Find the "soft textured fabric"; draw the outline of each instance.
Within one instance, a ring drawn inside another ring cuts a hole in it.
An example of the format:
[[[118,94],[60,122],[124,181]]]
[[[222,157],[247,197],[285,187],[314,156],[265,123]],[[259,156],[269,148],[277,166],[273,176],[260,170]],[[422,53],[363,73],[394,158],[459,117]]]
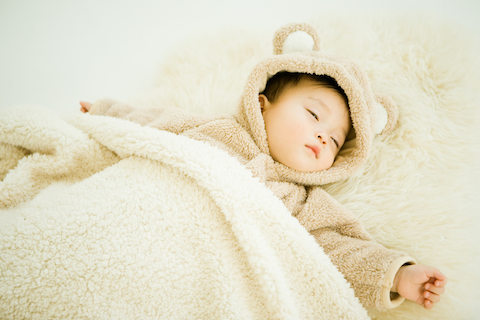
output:
[[[375,137],[367,163],[357,173],[342,181],[324,186],[325,190],[340,203],[357,216],[374,239],[385,246],[407,252],[419,263],[437,267],[448,276],[449,282],[441,301],[431,310],[425,310],[409,300],[397,308],[385,312],[369,309],[372,318],[390,320],[433,319],[477,319],[480,309],[476,297],[476,290],[480,285],[480,276],[477,271],[480,264],[480,160],[480,90],[480,61],[478,35],[447,21],[434,19],[429,15],[400,15],[368,14],[350,15],[344,13],[320,12],[310,21],[319,34],[321,48],[325,53],[346,55],[358,62],[366,72],[374,91],[388,94],[398,104],[398,123],[391,135]],[[128,100],[131,105],[176,107],[188,111],[205,114],[235,114],[238,107],[238,101],[250,72],[260,60],[271,57],[273,48],[271,38],[278,26],[272,26],[270,30],[260,30],[246,26],[242,28],[219,30],[203,34],[195,33],[174,49],[158,71],[158,79],[155,87]]]
[[[374,91],[389,94],[398,105],[398,123],[391,135],[375,137],[368,161],[357,173],[345,180],[323,186],[325,190],[360,219],[373,238],[385,246],[407,252],[420,263],[437,267],[450,278],[441,302],[431,310],[425,310],[409,300],[387,313],[368,308],[371,318],[389,320],[436,319],[476,319],[480,311],[475,292],[480,285],[480,277],[477,271],[480,264],[480,204],[478,195],[480,191],[480,141],[479,137],[480,109],[479,47],[474,45],[478,35],[441,20],[437,21],[426,15],[393,16],[389,15],[347,15],[343,12],[337,14],[319,13],[311,22],[320,35],[322,50],[329,53],[346,55],[359,62],[366,71]],[[175,107],[201,114],[224,113],[235,114],[246,79],[259,60],[270,57],[272,51],[271,38],[278,26],[272,26],[270,30],[257,30],[246,26],[240,29],[224,29],[204,34],[195,33],[184,44],[172,49],[172,53],[158,71],[158,81],[153,89],[139,94],[129,100],[130,104],[149,106],[155,105]],[[0,155],[0,176],[4,176],[17,160],[32,152],[24,149],[6,146],[16,154],[9,160]]]
[[[0,319],[315,319],[368,319],[367,314],[347,282],[328,257],[273,193],[231,156],[207,144],[163,131],[144,127],[115,118],[80,115],[60,119],[42,109],[4,112],[0,114],[1,157],[10,158],[23,151],[17,147],[6,147],[6,143],[35,150],[34,154],[21,159],[1,183],[0,202],[4,208],[0,213]]]
[[[397,117],[397,107],[387,95],[373,94],[366,74],[354,61],[342,56],[325,54],[319,51],[319,39],[314,28],[307,24],[290,24],[276,31],[273,39],[276,55],[260,62],[253,70],[249,76],[235,117],[221,116],[202,116],[158,107],[146,110],[137,108],[108,99],[102,99],[95,102],[90,110],[90,114],[114,116],[210,143],[226,151],[244,164],[273,191],[300,222],[316,239],[351,284],[363,304],[384,310],[396,307],[405,299],[390,292],[396,272],[404,263],[415,263],[414,259],[399,251],[389,250],[373,241],[356,217],[344,208],[322,189],[321,185],[341,180],[355,173],[368,159],[372,142],[375,135],[377,108],[384,109],[380,102],[385,103],[385,129],[377,130],[387,135],[393,130]],[[273,160],[270,154],[265,127],[258,98],[269,78],[281,71],[296,72],[332,76],[346,93],[354,131],[340,152],[331,168],[315,172],[299,172]],[[290,52],[284,52],[279,48],[288,42]],[[311,42],[305,41],[311,35]]]

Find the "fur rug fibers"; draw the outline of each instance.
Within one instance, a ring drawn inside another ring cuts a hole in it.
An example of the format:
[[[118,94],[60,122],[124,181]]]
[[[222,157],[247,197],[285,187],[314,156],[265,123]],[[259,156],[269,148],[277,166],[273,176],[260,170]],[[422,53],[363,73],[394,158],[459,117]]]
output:
[[[354,176],[342,182],[326,186],[327,190],[338,200],[359,216],[376,240],[388,247],[406,251],[421,263],[437,267],[449,277],[449,283],[440,303],[428,311],[409,301],[394,310],[385,313],[369,310],[369,315],[376,319],[478,319],[480,308],[475,294],[480,284],[480,147],[480,101],[479,48],[477,39],[466,30],[446,22],[419,15],[410,17],[377,15],[372,16],[319,15],[310,21],[317,29],[321,38],[321,49],[327,52],[346,55],[357,60],[368,72],[374,91],[389,94],[398,104],[400,115],[396,130],[391,136],[376,138],[369,163]],[[202,113],[234,113],[247,76],[254,65],[260,60],[272,54],[271,40],[274,32],[279,26],[272,26],[271,30],[232,29],[201,35],[196,34],[175,49],[159,70],[158,85],[153,89],[130,100],[138,105],[168,105]]]

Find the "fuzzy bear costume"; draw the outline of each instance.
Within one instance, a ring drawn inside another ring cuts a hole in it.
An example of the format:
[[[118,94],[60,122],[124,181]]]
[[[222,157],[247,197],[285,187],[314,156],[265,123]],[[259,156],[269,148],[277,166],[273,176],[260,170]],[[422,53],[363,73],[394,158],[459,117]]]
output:
[[[274,38],[275,56],[260,62],[249,76],[236,116],[198,115],[174,109],[155,108],[151,109],[139,109],[108,99],[97,100],[90,110],[91,114],[117,117],[207,142],[228,152],[248,168],[276,194],[299,221],[314,237],[340,271],[351,284],[357,296],[363,304],[383,310],[394,308],[402,303],[404,298],[390,292],[395,275],[402,265],[416,263],[413,259],[404,253],[388,249],[373,241],[356,217],[341,205],[322,189],[322,185],[342,180],[350,176],[364,164],[368,157],[374,136],[378,134],[388,134],[394,129],[398,114],[395,103],[387,96],[373,93],[366,75],[357,64],[347,58],[323,54],[319,50],[319,39],[315,30],[307,24],[291,24],[277,31]],[[271,159],[265,127],[258,98],[259,93],[263,91],[269,78],[280,71],[327,75],[335,79],[347,96],[353,129],[331,168],[317,172],[299,172]]]

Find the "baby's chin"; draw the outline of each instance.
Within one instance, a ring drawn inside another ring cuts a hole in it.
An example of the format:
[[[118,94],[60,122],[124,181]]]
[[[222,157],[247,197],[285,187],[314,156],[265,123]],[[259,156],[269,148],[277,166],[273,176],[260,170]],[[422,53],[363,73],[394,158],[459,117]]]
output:
[[[284,165],[289,168],[299,172],[310,172],[310,173],[323,171],[327,170],[333,166],[333,162],[324,163],[327,161],[323,161],[322,163],[317,162],[321,159],[316,159],[317,161],[310,161],[314,159],[307,159],[287,157],[289,156],[284,154],[276,155],[271,155],[273,160]]]

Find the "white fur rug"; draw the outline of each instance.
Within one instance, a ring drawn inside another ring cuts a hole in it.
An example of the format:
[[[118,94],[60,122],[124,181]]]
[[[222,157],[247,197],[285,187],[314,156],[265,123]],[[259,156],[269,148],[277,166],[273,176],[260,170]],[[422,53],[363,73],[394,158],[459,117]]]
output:
[[[358,215],[376,239],[388,247],[405,251],[417,259],[418,263],[436,266],[449,277],[449,283],[440,303],[432,310],[428,311],[408,301],[398,308],[385,313],[369,310],[370,317],[379,319],[479,319],[480,311],[476,293],[480,283],[480,129],[480,63],[478,45],[472,34],[448,23],[424,17],[320,15],[311,21],[318,29],[321,39],[321,49],[333,53],[347,55],[359,61],[368,72],[374,91],[391,95],[398,105],[400,114],[398,125],[393,135],[376,138],[371,158],[367,165],[350,179],[325,187],[334,197]],[[175,49],[159,71],[158,86],[152,91],[131,99],[135,103],[145,105],[168,105],[203,113],[233,113],[248,73],[259,60],[272,54],[271,40],[276,26],[272,26],[271,30],[223,30],[207,35],[196,35]]]

